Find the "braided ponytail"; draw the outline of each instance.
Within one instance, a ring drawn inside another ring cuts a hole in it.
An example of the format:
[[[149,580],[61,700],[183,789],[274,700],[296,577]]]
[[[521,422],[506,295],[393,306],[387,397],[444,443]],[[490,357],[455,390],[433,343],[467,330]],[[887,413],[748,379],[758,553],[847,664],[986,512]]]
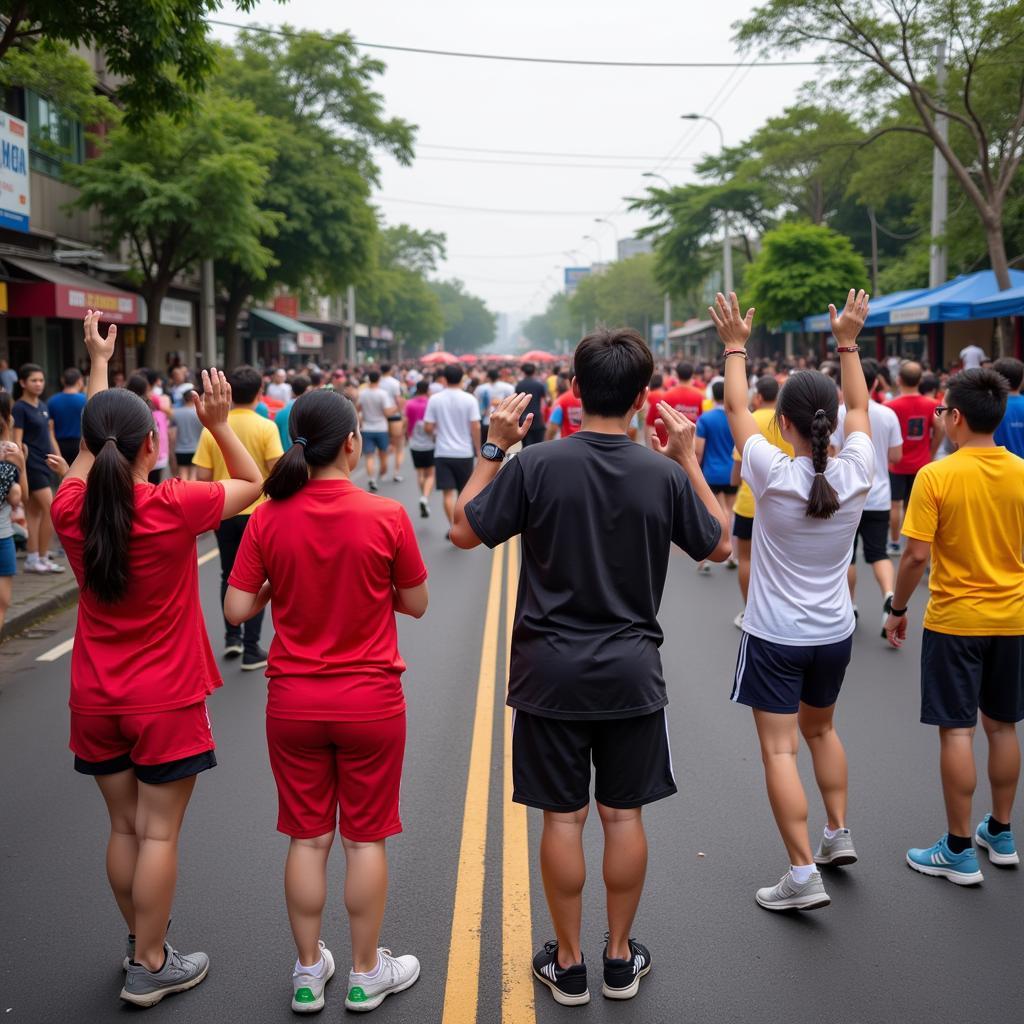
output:
[[[778,402],[778,413],[785,416],[799,433],[810,442],[815,475],[811,484],[806,511],[808,517],[829,520],[840,508],[838,493],[825,476],[828,460],[828,450],[831,434],[837,424],[838,400],[835,384],[820,372],[807,370],[793,373],[783,386]]]

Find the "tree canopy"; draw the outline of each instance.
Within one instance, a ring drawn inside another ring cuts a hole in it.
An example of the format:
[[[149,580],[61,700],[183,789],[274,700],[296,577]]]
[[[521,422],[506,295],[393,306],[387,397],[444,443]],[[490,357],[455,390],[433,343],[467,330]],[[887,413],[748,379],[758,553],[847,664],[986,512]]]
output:
[[[478,351],[494,341],[497,318],[482,299],[467,292],[462,281],[454,280],[431,282],[431,287],[440,302],[444,323],[443,340],[445,349],[459,354]]]

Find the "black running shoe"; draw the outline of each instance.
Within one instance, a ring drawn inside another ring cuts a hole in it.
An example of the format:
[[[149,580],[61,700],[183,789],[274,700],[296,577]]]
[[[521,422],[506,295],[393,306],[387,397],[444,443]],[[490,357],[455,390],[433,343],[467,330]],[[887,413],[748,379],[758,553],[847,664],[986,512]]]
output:
[[[558,942],[554,940],[545,943],[543,949],[537,953],[533,959],[533,975],[550,989],[553,997],[560,1004],[570,1006],[587,1004],[591,998],[587,984],[587,972],[585,963],[576,964],[568,968],[563,968],[558,965]]]
[[[258,646],[250,650],[246,650],[242,656],[241,666],[242,671],[254,671],[266,667],[268,659],[268,655],[267,651]]]
[[[647,948],[633,939],[629,938],[630,959],[608,958],[607,953],[607,945],[608,939],[606,935],[603,959],[603,994],[606,998],[624,1000],[633,998],[638,992],[641,978],[650,972],[652,965],[651,954]]]

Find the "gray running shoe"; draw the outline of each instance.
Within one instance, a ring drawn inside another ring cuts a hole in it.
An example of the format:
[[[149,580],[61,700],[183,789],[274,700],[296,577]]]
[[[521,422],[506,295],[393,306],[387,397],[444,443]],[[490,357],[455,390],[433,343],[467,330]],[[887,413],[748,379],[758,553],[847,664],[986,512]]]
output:
[[[828,906],[831,902],[819,872],[813,872],[807,882],[798,885],[793,879],[791,874],[788,870],[782,877],[777,885],[760,889],[756,892],[756,901],[761,907],[771,910],[810,910]]]
[[[165,962],[160,971],[153,973],[141,965],[130,962],[120,998],[135,1005],[146,1007],[154,1006],[167,995],[188,990],[200,984],[205,978],[209,970],[209,957],[204,953],[181,954],[165,941]]]
[[[858,859],[852,840],[850,830],[844,828],[837,831],[836,835],[831,840],[823,835],[817,852],[814,857],[815,864],[820,865],[843,866],[855,864]]]
[[[346,1008],[353,1011],[362,1012],[373,1010],[389,995],[400,992],[412,986],[417,980],[420,974],[420,963],[416,957],[409,955],[393,957],[389,949],[381,948],[378,951],[378,962],[380,970],[375,978],[369,978],[364,974],[350,972],[348,993],[345,1002]]]
[[[292,1010],[297,1013],[311,1013],[321,1011],[325,1006],[324,988],[335,972],[335,963],[331,953],[322,940],[317,940],[325,967],[320,977],[309,973],[293,973],[293,997],[291,1005]]]

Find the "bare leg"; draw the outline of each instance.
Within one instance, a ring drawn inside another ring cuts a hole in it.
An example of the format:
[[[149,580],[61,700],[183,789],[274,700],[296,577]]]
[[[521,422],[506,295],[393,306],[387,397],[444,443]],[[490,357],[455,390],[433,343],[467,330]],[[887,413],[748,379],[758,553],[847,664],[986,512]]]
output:
[[[642,893],[646,873],[648,849],[642,818],[642,809],[613,809],[597,803],[604,831],[604,848],[603,873],[607,896],[607,909],[609,926],[608,957],[621,959],[630,959],[628,940]]]
[[[375,458],[372,453],[368,452],[365,457],[365,463],[368,480],[375,480]]]
[[[450,524],[454,525],[454,514],[456,506],[458,492],[455,490],[445,490],[443,493],[443,501],[445,514]]]
[[[811,752],[817,784],[825,806],[828,827],[832,830],[846,827],[846,815],[848,790],[847,756],[833,724],[835,706],[823,709],[813,707],[802,703],[798,715],[800,730]]]
[[[388,874],[385,841],[359,843],[342,838],[347,864],[345,884],[345,904],[349,917],[354,971],[361,973],[373,972],[378,962],[377,951],[387,898]]]
[[[583,829],[589,810],[588,806],[574,812],[562,813],[545,811],[540,850],[541,869],[545,893],[559,947],[558,954],[559,965],[564,968],[581,962],[580,934],[582,909],[582,893],[586,876],[586,868],[582,844]]]
[[[895,571],[892,563],[889,558],[885,558],[871,564],[873,572],[883,597],[883,598],[894,591],[895,577]]]
[[[177,880],[177,847],[182,821],[195,784],[195,776],[161,785],[138,784],[138,800],[135,828],[139,849],[132,889],[132,899],[135,914],[136,960],[152,971],[159,971],[164,961],[163,946]]]
[[[733,537],[734,552],[739,563],[738,574],[738,580],[744,604],[745,605],[748,597],[751,563],[751,540]]]
[[[53,494],[49,488],[34,491],[31,498],[38,503],[39,510],[38,541],[38,551],[41,558],[45,558],[48,552],[53,533],[51,517],[51,509]]]
[[[423,495],[428,498],[433,491],[435,480],[435,470],[431,467],[425,471],[425,477],[423,485]]]
[[[317,944],[322,932],[322,918],[327,895],[327,863],[334,836],[333,831],[311,839],[291,839],[285,866],[285,893],[288,915],[300,962],[303,966],[312,967],[318,964],[321,955]]]
[[[890,538],[894,544],[899,541],[903,518],[903,502],[899,502],[893,501],[890,508]]]
[[[1015,724],[994,720],[982,713],[981,719],[989,744],[988,773],[992,791],[992,816],[1001,822],[1010,822],[1021,769],[1021,753]]]
[[[43,542],[48,545],[49,537],[48,531],[46,538],[42,537],[44,513],[44,505],[45,497],[51,494],[48,488],[31,492],[25,505],[26,521],[26,527],[28,534],[26,549],[28,555],[37,554],[41,557],[45,557],[47,549]],[[45,517],[48,523],[49,508],[47,503]]]
[[[6,614],[10,606],[12,594],[12,577],[0,577],[0,631],[2,631],[5,620]]]
[[[761,745],[767,790],[774,816],[792,865],[808,865],[813,863],[807,827],[808,806],[797,767],[798,737],[798,716],[794,714],[780,714],[754,709],[753,714]]]
[[[968,728],[940,728],[941,753],[940,758],[941,775],[947,814],[948,831],[952,834],[965,837],[972,835],[971,827],[972,803],[977,781],[973,750],[974,727]]]
[[[138,786],[134,772],[129,770],[95,778],[106,804],[111,826],[106,855],[106,865],[108,880],[119,909],[126,923],[129,933],[135,933],[135,913],[132,897],[133,882],[135,877],[139,846],[135,831],[137,808]]]

